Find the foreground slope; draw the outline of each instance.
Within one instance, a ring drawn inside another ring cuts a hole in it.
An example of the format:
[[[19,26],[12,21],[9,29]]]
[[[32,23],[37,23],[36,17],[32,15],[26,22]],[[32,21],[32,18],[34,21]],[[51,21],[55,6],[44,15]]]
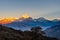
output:
[[[39,30],[37,28],[38,31],[37,32],[33,31],[24,31],[16,30],[9,28],[8,28],[4,26],[0,25],[0,40],[58,40],[56,38],[52,38],[41,35],[43,34],[37,33]]]
[[[21,35],[20,31],[15,30],[10,28],[8,28],[4,26],[0,25],[0,40],[14,40],[21,39],[22,36]]]

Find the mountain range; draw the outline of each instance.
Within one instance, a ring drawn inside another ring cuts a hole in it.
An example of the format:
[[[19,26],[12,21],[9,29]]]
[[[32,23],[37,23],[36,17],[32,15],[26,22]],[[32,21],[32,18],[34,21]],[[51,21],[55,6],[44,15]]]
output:
[[[28,18],[20,18],[13,21],[9,23],[3,24],[2,25],[10,27],[14,29],[18,30],[22,29],[20,30],[28,30],[32,27],[39,26],[43,28],[44,31],[46,29],[57,24],[60,24],[60,20],[57,19],[53,20],[48,20],[42,17],[35,19],[34,19],[30,17]]]

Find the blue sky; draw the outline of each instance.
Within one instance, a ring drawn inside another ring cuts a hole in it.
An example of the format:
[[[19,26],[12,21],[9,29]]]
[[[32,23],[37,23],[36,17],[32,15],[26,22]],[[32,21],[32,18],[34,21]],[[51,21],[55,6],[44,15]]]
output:
[[[26,13],[27,14],[28,14],[34,18],[43,17],[50,19],[57,18],[59,18],[60,16],[60,0],[0,0],[0,18],[5,17],[20,17],[21,15]]]

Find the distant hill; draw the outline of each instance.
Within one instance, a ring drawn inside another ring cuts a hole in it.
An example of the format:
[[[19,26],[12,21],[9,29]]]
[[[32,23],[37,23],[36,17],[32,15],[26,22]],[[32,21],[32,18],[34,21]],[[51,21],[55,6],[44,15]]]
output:
[[[45,30],[47,36],[51,37],[55,37],[59,39],[60,39],[60,25],[55,25]]]

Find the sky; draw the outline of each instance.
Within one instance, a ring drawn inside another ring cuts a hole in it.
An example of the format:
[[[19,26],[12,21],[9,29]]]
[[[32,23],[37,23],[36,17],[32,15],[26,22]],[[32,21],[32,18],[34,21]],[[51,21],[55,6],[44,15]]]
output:
[[[24,14],[27,14],[34,18],[44,17],[49,19],[53,19],[60,18],[60,0],[0,0],[0,18],[9,17],[19,17]]]

